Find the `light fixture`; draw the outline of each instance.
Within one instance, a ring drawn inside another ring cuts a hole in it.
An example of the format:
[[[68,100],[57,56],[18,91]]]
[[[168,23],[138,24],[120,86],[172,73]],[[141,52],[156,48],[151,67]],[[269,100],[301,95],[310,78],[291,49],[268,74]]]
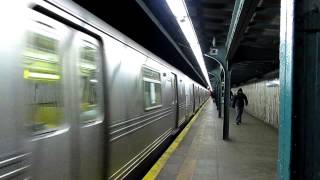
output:
[[[36,79],[43,79],[54,80],[58,80],[60,79],[60,75],[52,74],[45,73],[31,72],[28,70],[24,70],[24,78],[27,79],[33,78]]]
[[[180,27],[190,46],[194,54],[203,74],[210,88],[211,90],[212,88],[209,79],[207,70],[205,65],[204,60],[200,46],[190,17],[185,3],[184,0],[166,0],[167,3],[171,11],[176,18],[177,21]]]
[[[212,43],[212,47],[216,47],[216,39],[213,35]]]

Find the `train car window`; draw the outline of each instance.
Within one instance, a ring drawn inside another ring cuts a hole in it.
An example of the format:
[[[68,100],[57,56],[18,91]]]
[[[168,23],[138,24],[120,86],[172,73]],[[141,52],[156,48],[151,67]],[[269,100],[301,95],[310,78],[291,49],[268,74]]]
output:
[[[184,93],[184,84],[182,80],[180,80],[180,85],[181,83],[180,88],[180,94],[183,95],[184,95],[183,91]]]
[[[81,106],[80,121],[88,121],[93,120],[97,118],[99,113],[98,97],[98,87],[99,79],[97,75],[99,71],[97,65],[97,61],[99,54],[98,47],[90,42],[82,39],[79,52],[80,60],[80,88]]]
[[[63,121],[63,102],[61,80],[61,59],[59,55],[58,49],[60,41],[58,37],[55,33],[55,29],[36,22],[36,26],[35,30],[29,30],[26,34],[26,45],[23,54],[23,75],[27,87],[26,91],[29,119],[31,119],[30,127],[33,132],[39,132],[46,131],[49,129],[56,129]]]
[[[144,98],[145,110],[150,110],[156,108],[161,107],[161,84],[160,73],[155,71],[148,68],[143,67],[142,70],[143,78],[144,94]]]

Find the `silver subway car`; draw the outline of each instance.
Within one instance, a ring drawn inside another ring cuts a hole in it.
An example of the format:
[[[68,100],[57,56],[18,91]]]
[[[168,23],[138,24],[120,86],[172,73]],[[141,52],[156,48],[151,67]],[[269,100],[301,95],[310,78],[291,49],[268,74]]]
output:
[[[164,149],[175,133],[185,125],[210,95],[207,90],[176,69],[73,2],[67,0],[31,1],[12,0],[4,3],[0,8],[0,21],[3,25],[0,29],[0,54],[1,58],[0,75],[0,94],[1,98],[0,105],[0,179],[37,179],[41,180],[76,179],[122,179],[136,176],[148,158],[156,156]]]

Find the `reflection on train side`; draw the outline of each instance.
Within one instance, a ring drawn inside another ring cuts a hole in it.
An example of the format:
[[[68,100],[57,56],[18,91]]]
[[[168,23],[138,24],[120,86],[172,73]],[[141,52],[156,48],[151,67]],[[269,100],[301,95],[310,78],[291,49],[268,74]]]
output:
[[[97,74],[97,62],[98,52],[97,47],[89,42],[85,41],[84,40],[82,46],[80,49],[80,71],[81,79],[80,83],[81,95],[81,110],[80,119],[83,121],[92,120],[96,118],[97,118],[98,113],[97,104],[98,106],[97,93],[97,85],[98,81]]]
[[[54,37],[50,32],[40,28],[38,33],[29,31],[27,34],[27,44],[24,53],[24,59],[23,63],[24,67],[24,78],[27,84],[28,109],[30,110],[31,128],[34,131],[41,132],[49,129],[58,127],[62,123],[63,115],[62,107],[63,107],[62,99],[61,80],[61,60],[58,54],[58,46],[59,40]]]

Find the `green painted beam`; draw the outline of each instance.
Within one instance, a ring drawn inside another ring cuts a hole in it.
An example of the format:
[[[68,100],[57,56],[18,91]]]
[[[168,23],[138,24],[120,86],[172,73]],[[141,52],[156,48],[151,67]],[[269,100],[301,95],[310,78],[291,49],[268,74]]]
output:
[[[293,20],[294,0],[281,0],[281,9],[280,32],[280,68],[279,72],[280,80],[280,90],[279,131],[279,140],[278,163],[278,180],[288,180],[291,178],[290,173],[291,159],[292,125],[293,91],[293,31],[294,27],[293,24]]]
[[[255,12],[255,8],[264,0],[236,0],[235,3],[231,21],[228,32],[228,34],[225,46],[226,46],[226,55],[225,59],[228,61],[232,58],[240,43],[241,38],[243,34],[248,26],[252,17]]]

